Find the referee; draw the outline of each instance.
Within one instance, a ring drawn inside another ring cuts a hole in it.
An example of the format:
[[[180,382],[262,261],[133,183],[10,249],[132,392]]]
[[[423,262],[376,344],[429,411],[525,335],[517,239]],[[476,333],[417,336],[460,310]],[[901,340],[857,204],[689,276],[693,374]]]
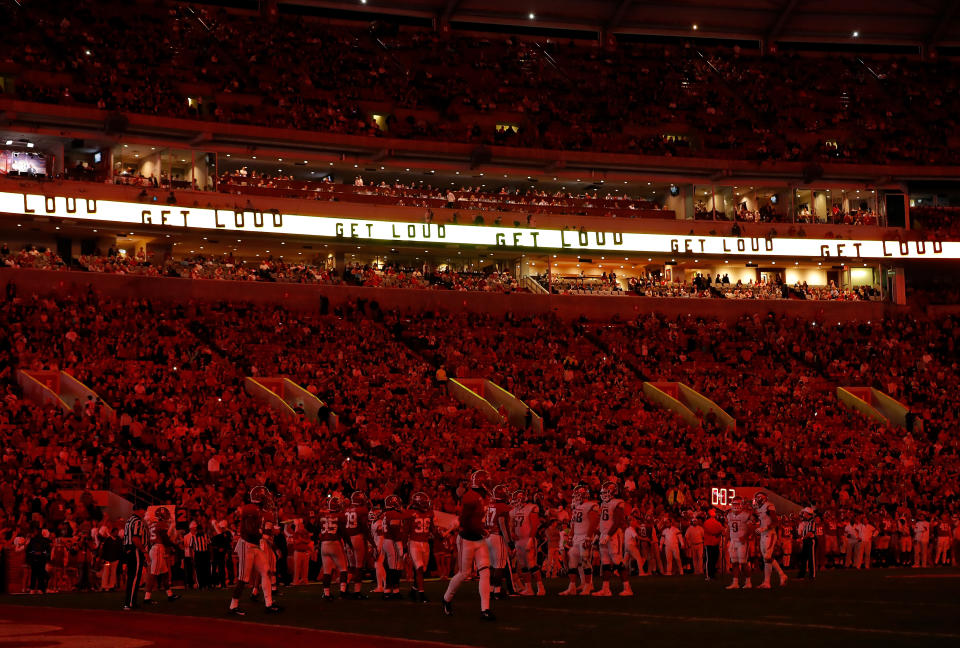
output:
[[[808,577],[812,580],[816,578],[816,539],[819,522],[812,507],[805,507],[801,512],[801,521],[798,528],[798,535],[802,540],[799,570],[799,578],[802,579]]]
[[[142,509],[135,509],[124,525],[123,542],[123,555],[122,559],[126,569],[127,576],[123,609],[128,611],[138,607],[136,599],[145,560],[145,528]]]

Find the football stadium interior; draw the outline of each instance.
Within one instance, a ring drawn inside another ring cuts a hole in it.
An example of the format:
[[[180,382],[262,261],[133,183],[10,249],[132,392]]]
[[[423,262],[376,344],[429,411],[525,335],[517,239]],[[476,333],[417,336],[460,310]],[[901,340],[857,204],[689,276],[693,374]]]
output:
[[[552,0],[210,0],[0,0],[4,29],[0,52],[0,645],[251,645],[292,640],[341,645],[587,646],[599,642],[824,645],[958,645],[960,627],[960,3],[953,0]]]

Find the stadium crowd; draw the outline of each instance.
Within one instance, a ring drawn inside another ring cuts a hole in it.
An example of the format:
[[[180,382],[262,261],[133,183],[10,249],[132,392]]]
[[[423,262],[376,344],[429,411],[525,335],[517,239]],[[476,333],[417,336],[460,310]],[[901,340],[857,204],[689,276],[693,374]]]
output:
[[[236,527],[235,513],[250,485],[267,484],[278,494],[280,519],[305,521],[283,527],[291,542],[322,511],[328,495],[365,491],[375,503],[395,492],[406,502],[414,491],[428,492],[437,510],[453,513],[467,473],[481,465],[500,481],[535,492],[551,525],[543,539],[546,564],[559,563],[572,479],[596,491],[606,479],[617,482],[640,523],[660,532],[674,525],[686,531],[709,505],[711,485],[756,483],[823,512],[824,534],[836,533],[839,544],[824,543],[828,562],[865,565],[871,552],[847,555],[846,522],[871,525],[898,554],[875,544],[877,562],[926,564],[957,559],[960,448],[954,435],[958,388],[956,339],[960,326],[953,318],[920,320],[908,315],[875,322],[838,324],[756,315],[729,325],[708,318],[643,316],[629,323],[569,324],[547,316],[528,319],[482,315],[383,313],[374,303],[360,303],[325,316],[289,312],[276,305],[114,302],[91,293],[57,299],[18,295],[12,286],[0,312],[0,373],[4,394],[0,411],[4,473],[0,535],[7,550],[23,552],[30,590],[116,587],[111,570],[102,581],[119,525],[93,504],[89,491],[106,488],[136,500],[175,504],[183,537],[178,560],[190,559],[191,522],[212,538]],[[494,424],[445,395],[445,381],[455,377],[487,377],[519,397],[544,419],[542,429]],[[321,399],[339,420],[332,428],[300,416],[286,417],[244,394],[244,376],[287,376]],[[96,391],[103,400],[78,403],[71,412],[30,403],[16,385],[17,369],[63,368]],[[715,401],[735,419],[734,427],[707,416],[698,427],[689,427],[642,396],[641,380],[681,380]],[[835,385],[875,385],[910,405],[909,430],[882,425],[842,409],[831,392]],[[944,554],[914,533],[915,520],[947,524],[952,545]],[[196,578],[200,586],[226,583],[228,568],[215,579]],[[62,491],[72,488],[84,494],[72,502]],[[694,554],[687,553],[687,567],[698,568]],[[440,556],[451,549],[438,539]]]
[[[592,150],[676,156],[719,156],[756,160],[941,163],[957,161],[949,139],[957,124],[952,98],[956,95],[954,63],[946,56],[927,62],[908,57],[812,56],[780,52],[765,56],[738,47],[623,42],[611,49],[561,39],[539,40],[504,35],[476,36],[439,33],[408,27],[373,34],[367,25],[332,25],[300,16],[281,16],[274,21],[224,10],[161,2],[121,7],[87,0],[69,3],[59,1],[16,4],[8,18],[10,36],[0,47],[0,59],[15,66],[17,98],[115,111],[253,124],[335,133],[572,150]],[[154,48],[139,47],[144,33],[162,34]]]

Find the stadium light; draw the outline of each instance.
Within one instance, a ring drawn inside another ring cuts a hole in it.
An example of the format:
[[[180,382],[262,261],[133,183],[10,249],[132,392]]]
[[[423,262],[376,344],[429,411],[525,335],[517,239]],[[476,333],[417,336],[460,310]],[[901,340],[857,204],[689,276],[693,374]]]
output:
[[[692,26],[692,30],[696,31],[698,30],[698,26],[695,22]]]
[[[534,20],[535,19],[535,15],[532,11],[528,16],[530,20]]]
[[[852,37],[854,38],[858,38],[859,36],[859,31],[855,30],[852,33]]]

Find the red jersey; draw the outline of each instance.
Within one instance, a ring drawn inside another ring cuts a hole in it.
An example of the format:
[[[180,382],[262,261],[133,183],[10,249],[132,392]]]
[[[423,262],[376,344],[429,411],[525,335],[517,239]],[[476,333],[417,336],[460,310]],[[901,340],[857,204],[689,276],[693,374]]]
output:
[[[477,491],[471,489],[466,492],[463,497],[461,503],[461,512],[459,518],[460,529],[459,534],[464,540],[477,541],[483,539],[484,535],[484,514],[486,506],[484,499]]]
[[[317,524],[319,528],[319,537],[320,541],[335,541],[340,539],[343,531],[345,514],[326,511],[320,514],[317,519]]]
[[[423,512],[416,510],[412,510],[408,512],[412,522],[410,534],[410,540],[414,541],[423,542],[430,541],[434,533],[434,516],[432,511]]]
[[[261,510],[255,504],[249,503],[242,507],[240,514],[240,535],[243,540],[254,545],[259,545],[262,534],[261,528],[263,523]]]
[[[501,519],[504,524],[504,528],[509,529],[509,513],[511,509],[510,505],[504,502],[494,502],[489,504],[486,508],[484,520],[484,524],[489,533],[493,535],[501,535]]]
[[[401,542],[407,540],[409,518],[404,512],[393,510],[388,510],[384,513],[383,520],[385,528],[384,538]]]
[[[366,535],[368,531],[369,520],[368,515],[368,508],[363,506],[351,506],[346,509],[344,516],[344,529],[345,535],[349,536]]]

